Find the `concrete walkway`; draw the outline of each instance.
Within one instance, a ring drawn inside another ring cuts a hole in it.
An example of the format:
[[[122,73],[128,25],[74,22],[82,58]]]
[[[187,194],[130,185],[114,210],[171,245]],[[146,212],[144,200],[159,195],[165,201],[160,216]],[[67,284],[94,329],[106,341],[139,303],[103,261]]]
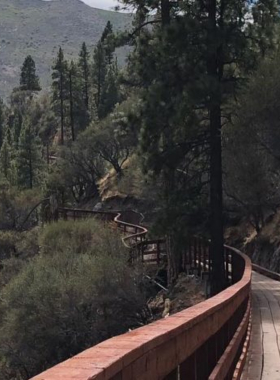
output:
[[[254,272],[252,282],[252,332],[250,345],[247,360],[241,380],[280,380],[280,282],[268,278]]]

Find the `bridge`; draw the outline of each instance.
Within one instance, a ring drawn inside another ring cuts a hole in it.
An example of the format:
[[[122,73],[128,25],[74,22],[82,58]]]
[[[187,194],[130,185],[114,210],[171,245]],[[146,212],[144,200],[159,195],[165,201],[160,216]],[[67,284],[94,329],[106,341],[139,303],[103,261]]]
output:
[[[247,256],[232,247],[224,246],[224,262],[228,286],[225,290],[201,303],[161,320],[105,341],[32,378],[32,380],[139,380],[231,380],[280,380],[280,306],[280,275],[252,264]],[[164,240],[147,240],[147,228],[142,226],[138,216],[134,214],[107,212],[97,212],[65,208],[59,210],[59,217],[65,219],[77,219],[95,217],[122,231],[123,242],[131,250],[131,259],[156,264],[166,260],[166,249]],[[208,242],[198,238],[192,238],[182,256],[182,268],[189,273],[195,273],[201,276],[209,270],[210,263]]]

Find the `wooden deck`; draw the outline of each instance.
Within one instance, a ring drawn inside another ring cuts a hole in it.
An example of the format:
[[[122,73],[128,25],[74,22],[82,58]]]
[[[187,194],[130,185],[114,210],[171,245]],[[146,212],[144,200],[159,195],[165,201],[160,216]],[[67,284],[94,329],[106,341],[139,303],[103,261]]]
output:
[[[260,274],[254,272],[252,283],[252,332],[250,345],[247,360],[241,380],[280,380],[280,282],[268,278]]]

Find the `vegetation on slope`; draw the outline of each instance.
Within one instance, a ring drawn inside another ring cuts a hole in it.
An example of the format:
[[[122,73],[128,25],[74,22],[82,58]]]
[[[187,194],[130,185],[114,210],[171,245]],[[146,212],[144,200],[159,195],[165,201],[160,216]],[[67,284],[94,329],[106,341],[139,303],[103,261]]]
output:
[[[28,260],[20,271],[6,285],[1,287],[0,355],[0,379],[28,379],[42,370],[70,357],[87,348],[109,337],[123,333],[144,323],[146,319],[144,311],[146,301],[141,272],[127,265],[127,252],[122,243],[119,235],[95,220],[76,222],[60,222],[55,225],[50,225],[40,230],[38,240],[33,236],[38,246],[38,255]],[[10,259],[2,260],[1,280],[6,279],[10,269]]]
[[[112,22],[116,30],[124,30],[130,25],[131,15],[94,9],[77,0],[50,1],[36,0],[0,0],[0,23],[1,27],[0,50],[0,96],[7,98],[12,88],[16,86],[22,63],[26,56],[30,55],[35,59],[43,87],[50,85],[50,73],[54,58],[57,53],[59,46],[62,46],[67,57],[76,57],[83,42],[92,48],[97,42],[108,20]],[[124,50],[118,53],[122,63],[126,54]]]
[[[254,226],[257,235],[263,232],[267,214],[279,208],[279,99],[277,86],[279,74],[278,8],[275,1],[262,0],[249,7],[246,1],[210,2],[171,3],[167,0],[157,1],[123,0],[137,8],[131,33],[116,34],[111,22],[107,23],[94,48],[85,43],[74,46],[79,52],[70,58],[63,46],[58,49],[49,78],[51,85],[47,92],[39,91],[45,84],[36,69],[37,51],[21,59],[22,69],[7,104],[0,102],[0,218],[2,257],[1,283],[3,292],[0,325],[0,349],[3,378],[26,377],[112,334],[124,331],[142,318],[143,290],[137,267],[129,268],[119,237],[104,231],[93,222],[48,224],[56,220],[59,206],[101,208],[100,201],[119,194],[144,200],[136,204],[140,211],[152,214],[153,233],[167,238],[168,280],[171,289],[181,273],[181,261],[190,235],[202,235],[212,241],[210,256],[214,270],[210,278],[213,294],[225,287],[223,255],[224,221],[229,225],[243,218]],[[126,67],[120,67],[116,52],[117,47],[128,44],[132,49]],[[133,316],[125,314],[128,298],[133,306]],[[39,7],[59,7],[63,2],[55,1]],[[88,337],[83,326],[90,326]],[[115,318],[116,311],[122,319]]]

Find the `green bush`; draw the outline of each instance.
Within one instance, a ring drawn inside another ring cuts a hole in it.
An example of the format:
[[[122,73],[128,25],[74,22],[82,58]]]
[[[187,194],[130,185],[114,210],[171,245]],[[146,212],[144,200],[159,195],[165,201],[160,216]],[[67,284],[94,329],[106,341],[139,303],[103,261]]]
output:
[[[78,222],[62,222],[48,226],[44,230],[40,239],[44,253],[32,259],[2,290],[0,305],[0,359],[0,379],[27,379],[47,368],[107,338],[122,333],[139,324],[145,302],[145,298],[140,286],[142,275],[127,265],[127,250],[122,246],[118,235],[94,220]]]
[[[19,234],[14,231],[0,231],[0,256],[1,260],[9,258],[15,255],[16,251],[16,243],[18,242],[19,238]]]
[[[76,221],[60,221],[57,223],[53,223],[44,227],[39,237],[39,244],[41,248],[41,252],[45,254],[56,254],[67,251],[77,252],[77,254],[82,253],[87,253],[95,255],[102,254],[104,250],[113,254],[114,250],[121,252],[125,251],[119,235],[115,230],[114,232],[101,222],[91,218],[91,219]],[[128,255],[127,250],[124,254]]]

